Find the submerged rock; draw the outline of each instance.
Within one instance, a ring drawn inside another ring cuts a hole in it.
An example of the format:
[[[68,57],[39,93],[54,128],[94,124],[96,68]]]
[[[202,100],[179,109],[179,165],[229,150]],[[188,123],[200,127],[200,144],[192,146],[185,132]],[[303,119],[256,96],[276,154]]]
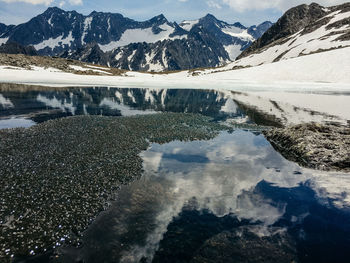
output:
[[[308,123],[306,124],[301,124],[281,129],[280,128],[264,131],[265,137],[271,142],[272,146],[286,158],[296,162],[305,167],[316,169],[329,171],[332,170],[350,172],[350,127],[341,126],[336,124],[328,124]]]
[[[245,226],[229,231],[225,231],[217,235],[205,242],[203,246],[199,249],[191,263],[218,263],[223,262],[227,263],[232,262],[243,262],[247,263],[264,262],[271,262],[288,263],[297,262],[295,245],[291,237],[285,232],[278,231],[267,235],[261,235],[258,233],[259,229],[256,229],[252,226]]]
[[[104,210],[115,195],[119,186],[141,176],[142,170],[142,160],[139,155],[142,150],[146,150],[150,142],[165,143],[174,140],[197,140],[213,138],[224,127],[209,121],[212,119],[199,115],[165,113],[161,114],[127,117],[80,116],[53,120],[28,128],[6,129],[0,131],[0,262],[2,258],[9,259],[13,256],[18,259],[32,255],[40,254],[50,249],[54,250],[64,244],[80,245],[82,232],[92,221],[100,211]]]

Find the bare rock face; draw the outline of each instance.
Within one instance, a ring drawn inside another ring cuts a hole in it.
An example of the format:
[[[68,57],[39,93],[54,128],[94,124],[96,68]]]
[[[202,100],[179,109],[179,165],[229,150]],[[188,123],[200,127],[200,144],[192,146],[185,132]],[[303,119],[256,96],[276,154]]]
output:
[[[350,127],[347,127],[334,124],[325,124],[309,123],[307,124],[301,124],[281,129],[280,128],[269,130],[264,132],[265,137],[270,141],[274,148],[280,152],[285,158],[296,162],[305,167],[316,169],[329,171],[332,170],[350,172]]]

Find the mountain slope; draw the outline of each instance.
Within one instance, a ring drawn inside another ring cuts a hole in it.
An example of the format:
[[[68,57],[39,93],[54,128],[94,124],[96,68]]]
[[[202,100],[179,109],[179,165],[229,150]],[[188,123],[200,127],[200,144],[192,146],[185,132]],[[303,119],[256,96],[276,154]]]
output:
[[[229,66],[239,67],[254,66],[302,56],[324,51],[350,46],[350,3],[326,8],[317,4],[303,5],[293,8],[288,11],[259,39],[240,55],[238,60]]]
[[[118,67],[123,69],[157,71],[167,70],[188,69],[196,67],[213,67],[222,65],[234,59],[272,24],[268,21],[257,27],[246,28],[238,23],[231,25],[219,20],[210,14],[200,19],[190,28],[183,24],[170,23],[162,14],[144,22],[138,22],[118,14],[95,12],[85,16],[74,11],[65,11],[55,7],[47,9],[44,13],[35,17],[26,23],[16,26],[0,25],[0,44],[8,42],[15,42],[25,46],[33,45],[40,55],[60,56],[103,65]]]

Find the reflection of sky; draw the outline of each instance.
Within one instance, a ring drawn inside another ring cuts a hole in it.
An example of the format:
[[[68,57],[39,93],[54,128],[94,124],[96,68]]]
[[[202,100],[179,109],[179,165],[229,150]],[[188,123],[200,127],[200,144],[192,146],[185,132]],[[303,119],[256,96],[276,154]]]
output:
[[[115,221],[114,228],[115,240],[121,239],[130,232],[135,232],[136,225],[142,225],[149,228],[143,237],[144,243],[132,241],[129,248],[120,253],[121,262],[137,262],[143,256],[152,257],[170,222],[178,215],[189,200],[196,199],[198,210],[207,209],[217,216],[221,217],[232,213],[239,217],[262,222],[265,227],[274,223],[284,214],[285,208],[284,204],[277,206],[271,205],[269,201],[257,194],[249,194],[260,181],[265,180],[286,187],[297,186],[299,182],[308,178],[309,174],[297,175],[293,171],[301,171],[298,166],[283,159],[266,141],[263,136],[257,136],[251,133],[236,130],[233,134],[223,133],[212,141],[183,142],[175,141],[166,145],[153,144],[151,148],[142,154],[144,165],[145,174],[143,178],[122,189],[114,211]],[[144,213],[151,213],[152,215],[145,218]],[[260,229],[260,234],[266,232]],[[133,224],[129,224],[133,220]]]
[[[12,128],[23,127],[25,128],[30,127],[36,124],[34,121],[28,119],[22,118],[10,118],[8,119],[0,119],[0,129]]]
[[[267,228],[281,218],[285,212],[286,203],[273,204],[258,193],[253,191],[259,182],[263,181],[272,182],[275,186],[289,188],[296,187],[302,182],[313,178],[313,171],[301,168],[297,165],[286,160],[272,148],[262,135],[258,136],[244,131],[237,131],[232,134],[224,133],[213,140],[184,143],[179,141],[164,145],[154,144],[151,149],[143,153],[144,165],[148,179],[155,182],[162,178],[168,188],[164,191],[169,199],[155,217],[156,227],[147,237],[146,246],[135,245],[129,253],[125,252],[125,259],[139,259],[143,255],[151,257],[169,224],[181,211],[188,201],[194,198],[198,204],[197,210],[207,209],[217,216],[221,217],[232,213],[239,218],[262,222],[262,227],[256,229],[259,235],[268,234]],[[305,215],[294,215],[295,218],[305,217]],[[204,157],[198,161],[198,156]],[[208,162],[202,162],[205,157]],[[160,192],[159,198],[163,198]],[[152,166],[152,170],[147,169]],[[127,260],[123,262],[132,262]]]
[[[334,182],[346,178],[340,184],[350,181],[344,174],[317,172],[312,170],[300,168],[297,164],[288,161],[275,151],[262,135],[254,135],[253,133],[237,130],[231,134],[224,132],[214,139],[209,141],[180,142],[176,141],[164,145],[152,144],[151,148],[141,154],[144,164],[144,174],[142,178],[122,188],[118,194],[118,199],[106,213],[98,218],[85,234],[83,254],[94,257],[98,256],[103,261],[137,262],[143,257],[152,258],[170,223],[179,216],[183,208],[195,200],[196,205],[190,208],[200,212],[205,210],[219,217],[229,215],[259,223],[255,230],[258,235],[269,235],[272,231],[276,231],[276,227],[270,227],[284,216],[288,205],[286,200],[273,197],[272,189],[284,191],[288,193],[289,189],[299,189],[301,183],[307,182],[308,187],[315,191],[320,204],[328,206],[333,204],[341,207],[346,205],[345,185],[339,188]],[[309,212],[307,207],[301,211],[289,210],[288,214],[291,222],[296,223],[302,222]],[[261,187],[262,182],[268,182],[271,187]],[[284,231],[284,227],[280,227],[278,231]]]

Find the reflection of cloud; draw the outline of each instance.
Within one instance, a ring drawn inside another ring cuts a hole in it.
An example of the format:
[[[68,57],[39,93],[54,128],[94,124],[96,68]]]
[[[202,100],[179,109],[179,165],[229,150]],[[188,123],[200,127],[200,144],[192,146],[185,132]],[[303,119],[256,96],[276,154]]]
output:
[[[276,207],[270,204],[270,201],[262,197],[258,194],[249,192],[250,191],[246,191],[238,197],[237,203],[237,207],[235,213],[240,217],[246,219],[250,219],[256,222],[261,221],[265,226],[269,226],[276,222],[280,218],[284,215],[285,211],[285,204],[281,204],[280,206]]]
[[[14,106],[10,99],[6,99],[1,93],[0,96],[0,104],[1,104],[3,108],[7,109],[8,108],[13,108]]]
[[[312,94],[304,94],[282,93],[278,95],[267,95],[275,93],[264,92],[259,93],[232,93],[231,96],[235,101],[239,102],[267,115],[274,116],[283,123],[288,124],[294,124],[310,122],[340,121],[345,121],[340,118],[331,116],[329,114],[330,113],[337,113],[330,109],[335,108],[333,107],[324,108],[324,112],[330,112],[327,114],[317,111],[323,106],[327,104],[334,106],[334,103],[326,103],[327,100],[334,102],[337,101],[339,96],[324,96],[322,102],[316,103],[319,107],[312,107],[316,110],[309,109],[309,105],[314,104],[309,102],[314,100],[318,101],[321,96]],[[268,97],[274,97],[278,100],[272,100]],[[337,116],[343,116],[339,112]],[[293,104],[287,102],[289,101],[293,102]]]
[[[29,119],[21,118],[11,118],[9,119],[0,119],[0,129],[10,128],[25,127],[25,128],[30,127],[36,124],[35,122]]]
[[[183,142],[177,141],[162,145],[156,144],[142,154],[145,172],[143,178],[122,189],[117,200],[118,207],[115,212],[116,216],[114,227],[115,240],[122,240],[123,235],[134,238],[128,244],[120,253],[121,262],[137,262],[143,257],[147,258],[147,262],[151,260],[170,224],[181,212],[190,200],[196,200],[196,205],[190,208],[201,211],[206,209],[218,217],[222,217],[231,214],[241,219],[247,219],[261,223],[250,229],[260,236],[272,235],[278,231],[284,231],[284,229],[270,227],[285,214],[286,204],[273,202],[265,197],[263,188],[256,188],[263,180],[272,184],[276,187],[290,188],[298,186],[300,182],[308,180],[317,180],[312,170],[300,168],[297,164],[287,161],[268,144],[263,136],[257,136],[248,132],[236,131],[232,134],[222,133],[215,139],[208,141]],[[178,156],[202,156],[208,159],[208,162],[181,162],[174,154]],[[307,214],[291,214],[291,221],[301,223]],[[328,192],[319,193],[329,197]],[[295,170],[303,172],[295,175]]]
[[[228,98],[224,106],[222,106],[221,110],[222,112],[236,114],[238,110],[238,107],[236,103],[230,98]]]
[[[200,141],[183,143],[178,141],[163,145],[154,144],[151,149],[143,154],[144,166],[148,179],[157,182],[161,178],[167,182],[167,193],[173,193],[173,198],[164,203],[162,211],[155,215],[154,223],[157,227],[149,233],[145,242],[146,246],[142,247],[138,245],[132,247],[131,251],[125,253],[125,258],[135,253],[144,255],[151,259],[170,222],[179,214],[186,203],[194,197],[198,203],[197,210],[208,209],[217,216],[221,217],[232,213],[241,218],[260,220],[264,225],[258,228],[259,235],[268,234],[267,227],[277,221],[284,213],[285,205],[275,207],[261,196],[256,194],[252,194],[252,190],[260,181],[265,180],[273,182],[280,186],[293,187],[306,177],[302,175],[294,175],[293,172],[298,166],[285,160],[279,155],[274,155],[275,151],[269,144],[263,143],[265,139],[261,136],[257,136],[247,132],[238,131],[233,134],[224,133],[210,141]],[[209,159],[209,163],[197,162],[186,163],[173,158],[162,158],[159,165],[158,153],[170,157],[175,151],[177,155],[185,155],[189,156],[200,155]],[[278,173],[274,170],[265,168],[263,160],[268,158],[273,155],[272,163],[275,167],[279,167],[283,173]],[[158,167],[157,173],[148,170],[148,167]],[[157,158],[150,158],[147,156],[157,156]],[[153,165],[155,159],[157,166]],[[165,199],[159,195],[160,200]]]
[[[37,101],[44,103],[47,106],[53,108],[58,108],[65,112],[68,110],[72,115],[75,115],[76,109],[76,107],[74,107],[73,102],[69,103],[68,104],[65,98],[62,102],[55,97],[52,99],[46,97],[39,94],[37,97]]]
[[[141,156],[144,162],[144,170],[148,171],[152,171],[157,172],[159,168],[163,153],[151,152],[146,151],[141,154]]]

